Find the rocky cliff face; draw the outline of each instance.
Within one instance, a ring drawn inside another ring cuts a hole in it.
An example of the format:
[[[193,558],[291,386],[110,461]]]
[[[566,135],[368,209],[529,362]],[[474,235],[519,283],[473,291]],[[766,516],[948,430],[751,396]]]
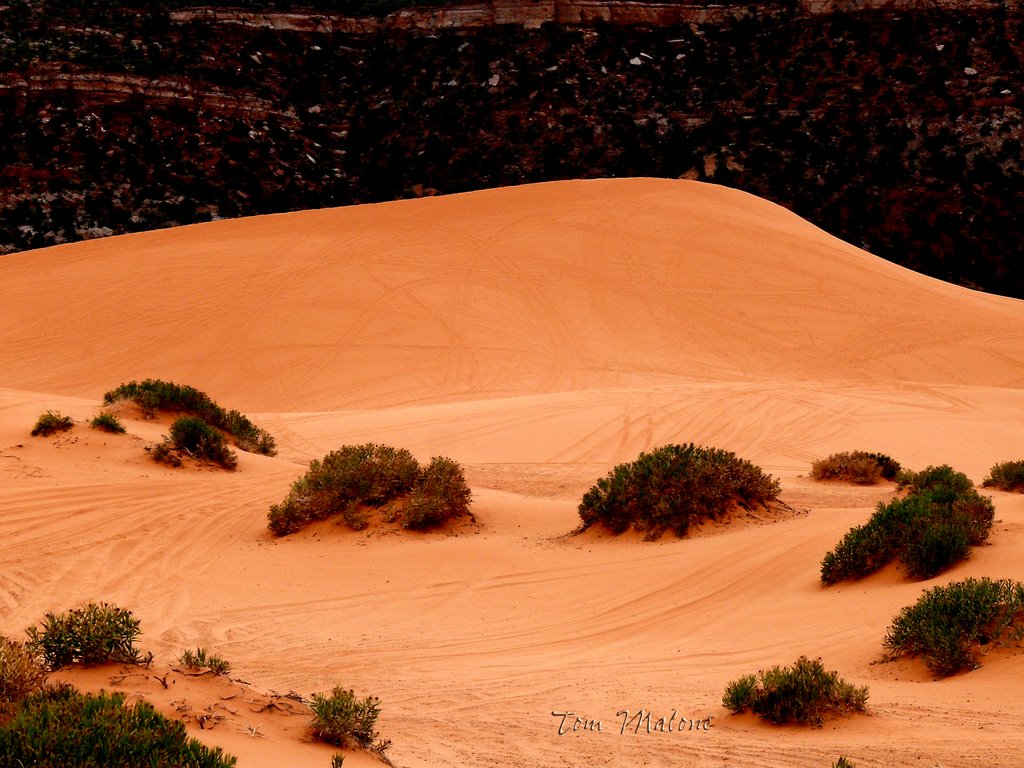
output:
[[[23,0],[0,9],[0,249],[15,250],[105,234],[239,215],[380,200],[558,178],[627,175],[681,176],[736,186],[784,204],[846,240],[937,277],[1024,297],[1024,196],[1020,3],[907,0],[806,0],[755,4],[589,2],[585,0],[511,0],[454,7],[400,10],[382,18],[353,18],[334,13],[189,7],[165,8]]]

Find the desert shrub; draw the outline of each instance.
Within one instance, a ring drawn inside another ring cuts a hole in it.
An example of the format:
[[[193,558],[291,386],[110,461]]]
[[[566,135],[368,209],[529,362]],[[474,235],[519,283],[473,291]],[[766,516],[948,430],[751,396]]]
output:
[[[897,476],[896,480],[900,488],[907,488],[911,494],[926,491],[931,491],[941,495],[946,495],[953,497],[967,492],[973,489],[973,483],[966,475],[955,470],[947,464],[936,467],[932,465],[919,472],[901,470]]]
[[[211,426],[232,436],[237,447],[243,450],[272,456],[276,454],[276,445],[273,437],[236,410],[228,411],[215,402],[205,393],[192,387],[159,380],[147,379],[140,383],[134,381],[120,385],[104,394],[104,403],[110,405],[120,400],[129,400],[134,402],[149,416],[155,415],[158,411],[191,415],[201,419]]]
[[[105,412],[93,418],[90,422],[90,427],[112,433],[126,433],[125,428],[115,415]]]
[[[969,535],[965,529],[954,521],[939,520],[924,526],[916,535],[908,536],[900,553],[900,561],[908,575],[912,578],[925,579],[930,578],[966,558],[970,551]]]
[[[73,420],[68,416],[61,415],[59,412],[52,411],[48,411],[39,416],[31,432],[31,436],[42,436],[46,437],[58,432],[71,430],[73,427]]]
[[[191,386],[178,384],[157,379],[146,379],[140,383],[133,381],[123,384],[105,393],[103,400],[105,404],[111,405],[121,400],[129,400],[135,402],[146,415],[152,417],[158,412],[187,413],[199,416],[212,423],[222,418],[223,409],[205,393]]]
[[[829,585],[845,580],[859,579],[869,575],[890,562],[895,558],[897,541],[895,537],[889,536],[882,526],[870,523],[855,527],[846,534],[833,551],[826,554],[821,564],[821,580],[824,584]]]
[[[38,656],[21,643],[0,635],[0,704],[19,701],[42,688],[46,681],[47,671]]]
[[[875,484],[881,480],[894,480],[900,470],[900,464],[884,454],[853,451],[832,454],[813,463],[810,475],[815,480],[831,480],[835,479],[865,485]]]
[[[330,695],[314,694],[309,704],[314,716],[311,724],[316,738],[331,744],[342,747],[372,747],[378,735],[374,730],[380,710],[378,698],[370,696],[360,700],[353,692],[339,686],[334,688]]]
[[[833,764],[832,768],[857,768],[856,764],[851,761],[844,756],[840,756]]]
[[[227,469],[235,469],[237,465],[237,458],[227,445],[222,434],[199,417],[191,416],[181,416],[172,423],[167,440],[169,447],[177,451],[186,453],[192,457],[213,462]]]
[[[138,663],[140,655],[134,644],[140,633],[139,624],[130,611],[105,603],[90,603],[83,607],[73,609],[58,615],[47,613],[40,626],[27,628],[28,641],[26,646],[30,652],[39,656],[47,667],[52,670],[76,662],[88,665],[109,662]]]
[[[778,481],[762,472],[759,468],[727,451],[690,445],[667,445],[648,453],[643,453],[633,462],[618,465],[585,494],[579,506],[582,531],[596,523],[601,523],[617,535],[632,526],[653,540],[669,529],[678,536],[685,536],[691,524],[707,519],[716,519],[728,513],[736,506],[747,508],[756,505],[765,505],[777,498],[781,488]]]
[[[326,455],[323,459],[312,461],[306,474],[294,483],[282,504],[272,506],[268,515],[268,526],[278,536],[295,532],[310,522],[340,515],[347,525],[358,530],[366,526],[365,506],[381,506],[398,499],[401,503],[388,517],[401,521],[406,528],[423,528],[442,523],[451,517],[467,513],[470,495],[458,464],[447,458],[436,458],[423,470],[409,451],[369,442],[363,445],[347,446]]]
[[[849,531],[832,552],[826,553],[821,566],[821,581],[828,586],[843,580],[863,578],[898,558],[906,574],[912,578],[930,578],[966,558],[971,548],[987,541],[994,519],[994,507],[991,501],[976,492],[967,477],[947,467],[938,467],[919,473],[905,473],[902,479],[911,490],[905,498],[879,504],[868,522]]]
[[[1024,491],[1024,460],[998,463],[992,467],[988,476],[983,480],[982,485],[986,487],[993,487],[1006,491]]]
[[[867,456],[873,459],[879,466],[883,479],[890,481],[895,481],[902,470],[902,467],[900,463],[888,455],[876,452],[868,452]]]
[[[984,497],[972,490],[953,500],[950,509],[951,514],[967,532],[970,546],[978,546],[987,540],[990,534],[995,515],[995,507],[990,497]]]
[[[825,670],[821,660],[812,661],[802,656],[790,667],[773,667],[730,683],[723,698],[723,705],[736,714],[748,708],[761,717],[775,723],[797,722],[803,724],[820,725],[826,715],[865,711],[868,688],[854,686],[840,679],[837,672]]]
[[[932,672],[939,676],[948,676],[958,671],[978,667],[978,649],[988,645],[998,643],[1005,637],[1018,641],[1024,636],[1024,584],[1006,579],[998,580],[969,578],[965,580],[927,590],[914,605],[903,608],[893,620],[883,641],[891,660],[903,655],[920,656]]]
[[[245,451],[270,456],[276,455],[276,440],[265,430],[258,427],[245,416],[236,410],[229,410],[226,414],[222,428],[235,439],[237,447]]]
[[[723,699],[723,705],[732,712],[737,713],[751,706],[758,696],[758,678],[756,674],[749,674],[730,682],[727,686]]]
[[[184,666],[194,669],[208,669],[215,674],[220,675],[227,675],[231,669],[230,663],[222,657],[216,654],[210,654],[205,648],[201,647],[194,651],[188,650],[183,651],[178,661]]]
[[[23,768],[55,768],[60,765],[78,768],[122,768],[126,766],[146,766],[150,768],[230,768],[236,764],[236,758],[224,754],[220,748],[206,746],[188,737],[183,724],[165,717],[143,700],[128,706],[122,694],[84,695],[67,685],[46,689],[30,696],[20,703],[9,720],[0,726],[0,753],[3,757],[2,765]]]
[[[146,451],[150,451],[152,457],[156,462],[166,464],[173,467],[182,467],[182,460],[175,451],[170,441],[165,439],[165,440],[150,447],[147,447]]]
[[[462,469],[456,462],[444,457],[434,457],[429,465],[422,473],[412,491],[401,517],[402,527],[409,529],[423,529],[443,524],[447,520],[464,515],[468,515],[471,498],[471,492],[465,481]]]

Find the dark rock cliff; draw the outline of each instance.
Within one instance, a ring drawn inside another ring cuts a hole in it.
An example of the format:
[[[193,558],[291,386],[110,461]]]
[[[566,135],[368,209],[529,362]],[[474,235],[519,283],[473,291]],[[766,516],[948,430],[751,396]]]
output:
[[[0,248],[9,251],[110,234],[224,217],[383,200],[561,178],[640,175],[693,178],[735,186],[783,204],[839,237],[906,266],[962,284],[1024,298],[1023,18],[1020,2],[924,2],[920,0],[809,0],[748,5],[537,0],[398,10],[382,18],[344,16],[327,10],[228,8],[27,0],[0,7]]]

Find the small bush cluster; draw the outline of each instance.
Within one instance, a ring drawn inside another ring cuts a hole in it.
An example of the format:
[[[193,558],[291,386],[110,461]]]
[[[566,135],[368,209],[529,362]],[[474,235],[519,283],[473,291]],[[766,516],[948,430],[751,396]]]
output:
[[[316,738],[342,748],[353,747],[376,748],[382,752],[387,743],[375,741],[378,735],[374,728],[380,711],[379,699],[371,696],[361,699],[352,691],[339,687],[334,688],[330,695],[314,694],[310,702],[314,715],[311,725]]]
[[[992,467],[988,476],[983,480],[982,485],[986,487],[992,487],[1006,491],[1024,491],[1024,460],[997,463]]]
[[[465,481],[462,469],[454,460],[443,457],[434,457],[431,462],[421,473],[400,516],[400,522],[404,528],[422,530],[440,525],[448,520],[468,513],[472,493]]]
[[[987,541],[994,518],[994,507],[991,500],[978,494],[967,477],[947,466],[929,468],[919,473],[902,473],[898,482],[911,490],[906,497],[878,505],[875,512],[865,525],[852,528],[833,550],[824,557],[821,567],[821,581],[828,586],[844,580],[864,578],[897,558],[910,578],[930,578],[967,557],[971,548]]]
[[[933,588],[925,592],[913,606],[903,608],[891,624],[883,643],[891,660],[903,655],[919,656],[936,676],[947,676],[964,669],[977,668],[980,649],[999,643],[1006,637],[1019,643],[1024,636],[1024,584],[1006,579],[998,580],[969,578],[963,581]]]
[[[180,454],[186,454],[196,459],[215,463],[226,469],[232,470],[237,467],[237,457],[228,447],[222,433],[208,424],[201,418],[193,416],[183,416],[176,419],[171,425],[168,436],[159,444],[153,448],[153,457],[156,461],[174,466],[181,466]]]
[[[579,506],[581,521],[580,532],[599,522],[617,535],[631,527],[644,532],[647,539],[655,539],[668,530],[681,537],[686,535],[691,525],[707,519],[718,519],[737,507],[763,506],[777,499],[781,489],[777,480],[763,473],[761,469],[727,451],[690,445],[667,445],[639,456],[634,462],[618,465],[585,494]]]
[[[47,614],[40,627],[28,628],[29,642],[23,645],[0,635],[0,765],[22,768],[52,768],[68,766],[79,768],[119,768],[145,765],[151,768],[234,768],[237,759],[188,737],[184,725],[161,715],[146,701],[128,705],[122,694],[83,694],[70,685],[47,683],[47,671],[72,663],[135,662],[139,656],[134,644],[140,627],[130,612],[111,605],[93,603],[60,615]],[[212,669],[227,663],[201,649],[192,657]]]
[[[820,725],[827,715],[865,712],[869,689],[865,687],[856,687],[840,679],[836,671],[826,671],[820,659],[814,661],[802,656],[790,667],[776,667],[745,676],[728,684],[723,699],[723,705],[735,714],[748,708],[761,717],[775,723],[796,722],[802,724]]]
[[[49,670],[53,670],[76,662],[88,665],[109,662],[138,663],[141,655],[134,644],[140,633],[139,624],[130,611],[105,603],[89,603],[85,607],[73,609],[61,614],[46,613],[40,627],[27,628],[28,641],[26,645],[29,652],[38,656]]]
[[[359,530],[367,527],[366,507],[379,507],[393,501],[397,504],[386,514],[386,519],[410,529],[421,529],[442,524],[449,519],[468,514],[471,495],[460,466],[449,458],[435,457],[427,468],[423,469],[409,451],[379,444],[370,443],[344,447],[312,462],[305,475],[293,483],[288,495],[281,504],[272,506],[268,514],[268,527],[278,537],[294,532],[311,522],[338,515],[353,529]]]
[[[185,650],[178,659],[179,663],[192,669],[208,669],[215,674],[220,675],[227,675],[231,669],[230,663],[220,656],[216,654],[210,654],[205,648],[201,647],[195,651]]]
[[[72,430],[74,422],[71,418],[54,411],[47,411],[39,416],[31,432],[31,436],[42,436],[47,437],[58,432]]]
[[[832,768],[857,768],[856,764],[851,761],[844,756],[840,756],[833,764]]]
[[[810,474],[814,480],[838,480],[865,485],[872,485],[884,480],[895,480],[901,469],[901,464],[885,454],[853,451],[832,454],[813,463]]]
[[[57,766],[75,766],[79,768],[116,768],[145,765],[151,768],[233,768],[236,758],[225,755],[219,747],[208,747],[188,737],[183,723],[166,718],[145,702],[126,705],[123,694],[83,694],[69,686],[48,687],[23,699],[0,727],[0,753],[3,757],[3,765],[24,768],[53,768]]]
[[[140,383],[134,381],[120,385],[104,394],[104,403],[110,405],[122,400],[134,401],[146,415],[152,416],[159,412],[180,413],[197,417],[212,427],[232,436],[237,447],[244,451],[272,456],[276,454],[276,444],[273,437],[236,410],[228,411],[216,403],[205,393],[192,387],[159,380],[147,379]]]
[[[99,414],[90,421],[90,427],[115,434],[125,433],[126,429],[116,416],[108,412],[104,412]]]
[[[965,474],[958,472],[948,465],[930,466],[916,473],[910,470],[901,470],[896,477],[896,481],[900,489],[906,489],[912,494],[930,491],[939,492],[950,497],[971,492],[974,487],[972,482]]]
[[[147,446],[146,450],[150,452],[151,457],[158,463],[165,464],[169,466],[177,468],[183,465],[182,459],[175,450],[169,439],[165,438],[164,440],[151,446]]]
[[[0,635],[0,704],[16,702],[41,689],[46,682],[47,670],[38,657],[21,643]]]

